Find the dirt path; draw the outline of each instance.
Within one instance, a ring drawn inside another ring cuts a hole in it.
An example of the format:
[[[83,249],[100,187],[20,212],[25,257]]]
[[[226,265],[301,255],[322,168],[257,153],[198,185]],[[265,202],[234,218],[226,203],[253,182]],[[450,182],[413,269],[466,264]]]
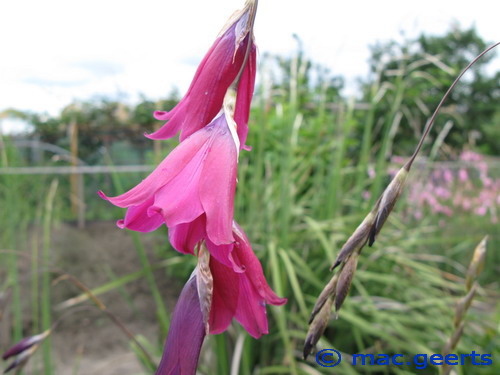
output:
[[[129,345],[126,337],[116,326],[111,323],[108,317],[98,310],[82,309],[66,317],[53,336],[54,361],[56,365],[56,374],[87,375],[103,374],[110,375],[128,375],[145,374]],[[90,288],[95,288],[116,278],[142,269],[130,235],[109,222],[89,223],[83,231],[69,224],[60,224],[53,230],[52,237],[51,256],[55,265],[76,277]],[[163,340],[160,336],[155,313],[155,305],[146,282],[141,278],[99,296],[105,304],[127,327],[132,333],[144,336],[154,347]],[[166,303],[168,311],[171,311],[182,285],[182,281],[173,281],[165,275],[165,269],[155,271],[155,278]],[[67,282],[62,282],[53,287],[52,294],[54,317],[60,316],[66,310],[58,310],[58,304],[82,293],[75,286]],[[165,233],[143,235],[142,239],[152,264],[160,260],[162,256],[156,254],[164,252],[166,244]],[[27,333],[31,333],[32,318],[30,306],[26,303],[23,314]],[[33,360],[27,367],[26,374],[39,374],[41,357]],[[31,288],[28,282],[23,288]],[[90,306],[89,302],[79,304]],[[161,353],[150,353],[157,356]]]

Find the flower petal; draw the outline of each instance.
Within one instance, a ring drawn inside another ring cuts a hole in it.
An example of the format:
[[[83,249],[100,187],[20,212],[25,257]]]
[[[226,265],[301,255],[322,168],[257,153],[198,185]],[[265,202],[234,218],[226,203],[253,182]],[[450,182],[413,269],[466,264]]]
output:
[[[178,174],[155,193],[154,203],[150,208],[148,212],[158,212],[165,220],[167,226],[171,227],[180,224],[190,222],[201,215],[204,211],[200,201],[198,193],[200,181],[200,176],[202,172],[207,149],[210,142],[206,142],[203,146],[194,156],[182,169]]]
[[[166,184],[180,172],[199,151],[208,140],[205,133],[199,133],[195,134],[187,140],[175,148],[160,164],[150,175],[135,187],[123,194],[115,197],[107,197],[103,192],[99,191],[99,195],[113,204],[119,207],[137,206],[153,196],[156,191]]]
[[[160,227],[164,222],[162,216],[156,213],[149,215],[148,210],[153,203],[153,199],[152,197],[138,206],[131,206],[128,208],[124,219],[118,220],[117,225],[119,227],[141,232],[150,232]]]
[[[195,375],[202,344],[205,336],[205,330],[202,313],[200,307],[196,284],[196,277],[194,276],[187,282],[182,291],[175,308],[166,341],[163,355],[155,375]]]
[[[165,139],[171,137],[181,128],[181,142],[192,134],[206,125],[214,118],[221,109],[224,96],[228,88],[235,79],[241,68],[244,58],[246,48],[243,42],[235,49],[236,44],[235,25],[232,25],[224,34],[217,38],[213,45],[207,53],[198,68],[188,91],[179,104],[172,111],[176,113],[169,116],[163,112],[156,116],[168,119],[167,123],[157,131],[146,136],[151,139]]]
[[[211,308],[209,324],[211,334],[216,334],[224,332],[226,330],[235,314],[238,302],[239,288],[239,274],[235,272],[231,268],[224,265],[218,261],[213,257],[210,258],[210,268],[212,272],[213,280],[213,285],[212,308]]]
[[[238,86],[235,109],[234,118],[237,125],[237,131],[240,142],[240,147],[243,149],[247,149],[250,147],[245,145],[248,132],[248,125],[251,102],[254,91],[256,72],[256,46],[252,43],[250,54]]]
[[[213,130],[219,134],[216,136],[205,161],[205,165],[200,180],[200,199],[207,216],[207,236],[215,245],[228,244],[234,241],[232,233],[232,225],[234,209],[234,198],[236,185],[237,171],[237,152],[236,147],[231,135],[224,114],[214,121],[214,126]]]
[[[268,324],[266,310],[266,305],[263,299],[254,287],[249,279],[249,275],[246,272],[240,275],[240,291],[238,301],[238,306],[235,315],[236,320],[245,328],[252,337],[258,338],[263,334],[268,334]]]
[[[185,223],[169,228],[169,238],[170,242],[175,249],[181,253],[192,254],[194,255],[194,250],[196,246],[206,235],[205,228],[206,222],[205,215],[201,215],[190,223]]]
[[[286,303],[288,299],[278,297],[270,287],[267,282],[260,262],[253,251],[246,235],[242,228],[234,221],[234,232],[236,243],[235,250],[232,255],[239,264],[245,269],[245,273],[255,289],[264,300],[265,303],[276,305],[282,305]]]
[[[234,243],[220,245],[216,245],[207,238],[205,238],[206,245],[208,250],[213,257],[218,261],[224,265],[230,268],[235,272],[239,273],[244,272],[244,267],[240,267],[239,260],[238,264],[233,257],[232,253],[234,249]]]

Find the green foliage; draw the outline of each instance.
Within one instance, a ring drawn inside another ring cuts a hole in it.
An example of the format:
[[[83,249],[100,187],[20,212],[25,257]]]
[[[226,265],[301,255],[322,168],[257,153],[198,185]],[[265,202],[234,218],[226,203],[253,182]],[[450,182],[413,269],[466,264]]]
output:
[[[465,31],[455,26],[443,36],[429,36],[425,34],[414,40],[407,40],[401,43],[394,42],[380,43],[372,47],[370,63],[372,77],[363,84],[365,101],[370,97],[373,81],[380,81],[380,85],[383,89],[375,118],[383,117],[391,108],[396,98],[397,89],[403,85],[401,102],[397,107],[402,117],[397,127],[395,138],[395,153],[405,153],[422,133],[426,120],[439,101],[444,91],[463,68],[489,44],[481,39],[474,27]],[[490,76],[485,69],[488,63],[494,57],[494,53],[480,60],[464,78],[463,83],[457,87],[447,101],[433,131],[434,139],[448,120],[453,121],[453,126],[447,137],[447,145],[456,148],[461,148],[465,140],[480,144],[484,153],[499,154],[499,146],[495,139],[488,136],[494,128],[498,128],[498,102],[500,98],[500,72]]]
[[[289,299],[285,306],[268,308],[270,333],[257,341],[252,339],[235,323],[228,333],[208,340],[205,345],[208,359],[200,361],[200,374],[228,373],[237,362],[236,374],[313,374],[333,372],[301,358],[309,313],[324,284],[331,276],[329,269],[340,247],[368,211],[369,202],[387,181],[387,159],[393,155],[410,154],[427,117],[471,52],[484,46],[473,30],[438,38],[423,37],[406,45],[390,44],[374,49],[372,66],[374,74],[363,86],[363,103],[348,102],[341,97],[342,81],[309,61],[302,51],[289,60],[266,55],[261,63],[262,81],[254,100],[248,143],[254,150],[240,154],[235,217],[247,232],[271,285],[278,294]],[[500,242],[497,226],[487,219],[470,214],[447,217],[428,213],[419,222],[406,213],[404,200],[397,205],[373,248],[366,248],[361,255],[352,290],[337,320],[332,319],[319,346],[340,350],[347,357],[355,353],[439,353],[453,328],[453,305],[463,293],[464,277],[475,244],[487,233],[495,244]],[[150,151],[152,142],[136,141],[144,131],[151,131],[156,123],[150,116],[152,109],[169,109],[175,102],[157,103],[144,99],[137,106],[129,107],[114,101],[102,100],[68,106],[58,118],[48,119],[35,114],[32,121],[41,140],[67,147],[67,126],[73,121],[78,123],[81,157],[91,164],[99,147],[111,147],[119,141],[126,141]],[[477,147],[490,153],[498,150],[487,136],[495,135],[499,114],[489,106],[497,96],[491,79],[478,70],[472,79],[463,84],[437,122],[453,119],[455,129],[445,141],[448,147],[459,149],[470,140],[468,135],[478,130]],[[472,305],[464,335],[458,347],[459,353],[490,353],[500,345],[496,332],[498,287],[498,256],[491,251],[480,282],[482,288],[477,305]],[[14,235],[20,226],[34,223],[47,193],[47,180],[0,175],[0,207],[8,207],[13,216],[3,217],[2,238]],[[151,270],[166,267],[165,273],[185,280],[192,270],[193,258],[180,256],[171,249],[161,249],[166,259],[160,264],[150,264],[139,235],[133,234],[139,260],[135,273],[121,276],[93,289],[98,296],[143,276],[155,298],[159,326],[164,330],[169,320]],[[115,220],[124,211],[112,208],[94,195],[98,188],[116,192],[135,185],[143,174],[86,177],[86,184],[94,199],[89,199],[88,217]],[[355,368],[345,361],[334,370],[336,374],[412,374],[423,372],[411,367]],[[69,213],[66,186],[61,181],[54,205]],[[159,357],[164,336],[159,333],[153,344],[141,339]],[[10,266],[9,287],[16,285],[16,267]],[[482,99],[480,104],[470,99],[471,86]],[[469,364],[461,369],[462,373],[475,373],[476,369]],[[476,111],[477,121],[467,120],[469,111]],[[493,373],[500,372],[499,364],[495,363],[488,369]],[[425,374],[438,374],[437,367],[428,367]],[[374,169],[375,179],[368,179],[368,169]],[[392,56],[388,63],[380,63],[386,55]],[[18,322],[15,331],[20,334],[22,322]],[[4,246],[16,246],[16,242],[3,242]],[[14,313],[21,308],[14,304]]]
[[[130,147],[141,151],[141,156],[144,163],[145,153],[151,142],[142,135],[146,132],[152,133],[159,122],[152,117],[153,110],[171,110],[178,100],[177,92],[173,90],[167,99],[154,102],[143,97],[139,103],[134,105],[127,105],[117,100],[113,100],[103,97],[98,97],[91,100],[73,103],[65,107],[58,116],[51,117],[44,114],[30,113],[20,113],[16,117],[23,116],[34,128],[33,134],[37,136],[40,141],[56,145],[69,149],[70,145],[69,129],[72,125],[76,125],[78,136],[78,156],[88,164],[102,163],[102,148],[109,150],[113,144],[121,141],[127,143]]]

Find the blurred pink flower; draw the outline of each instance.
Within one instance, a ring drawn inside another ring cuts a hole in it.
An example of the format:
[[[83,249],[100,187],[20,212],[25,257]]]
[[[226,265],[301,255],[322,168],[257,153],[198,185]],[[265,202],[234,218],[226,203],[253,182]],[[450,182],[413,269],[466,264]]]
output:
[[[483,160],[484,157],[482,155],[472,151],[463,151],[460,155],[460,159],[464,161],[476,162],[479,161]]]
[[[491,176],[487,160],[483,155],[470,151],[465,151],[460,154],[460,161],[458,170],[454,174],[449,167],[436,166],[425,183],[417,181],[411,184],[408,196],[414,211],[413,215],[417,218],[422,217],[424,213],[423,208],[428,207],[432,213],[440,213],[448,216],[465,211],[480,216],[489,216],[492,222],[498,222],[497,214],[500,203],[500,179]]]
[[[459,180],[462,182],[466,182],[469,178],[467,171],[463,168],[462,167],[459,171]]]
[[[444,181],[448,184],[451,184],[453,181],[453,174],[450,169],[445,169],[443,172],[443,177]]]
[[[482,216],[486,215],[488,207],[486,206],[482,205],[484,206],[480,206],[475,209],[475,213],[480,216]]]
[[[237,157],[238,151],[224,114],[222,112],[211,124],[199,130],[175,148],[153,172],[138,185],[122,195],[110,197],[99,191],[100,196],[118,207],[128,208],[125,218],[117,222],[118,227],[144,232],[155,230],[164,223],[170,228],[191,223],[196,230],[205,232],[208,239],[216,245],[229,244],[234,241],[232,230],[234,198],[237,174]],[[198,228],[200,223],[204,228]]]
[[[224,97],[229,87],[241,73],[238,89],[237,101],[235,113],[235,120],[238,125],[238,133],[243,139],[241,146],[243,147],[245,138],[251,99],[253,94],[255,79],[255,72],[256,48],[253,41],[252,28],[255,11],[255,4],[248,2],[245,8],[234,16],[220,34],[201,62],[187,92],[180,102],[170,111],[157,111],[153,114],[157,120],[168,121],[158,130],[146,137],[157,140],[171,138],[181,131],[180,140],[182,141],[212,121],[222,107]]]
[[[367,190],[366,190],[362,192],[362,198],[365,200],[369,200],[371,197],[371,192]]]

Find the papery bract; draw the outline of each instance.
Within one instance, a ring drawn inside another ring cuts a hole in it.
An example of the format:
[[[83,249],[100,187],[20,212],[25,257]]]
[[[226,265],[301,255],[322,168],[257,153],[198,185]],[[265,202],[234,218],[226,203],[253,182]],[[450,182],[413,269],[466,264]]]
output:
[[[188,232],[183,234],[193,239],[206,234],[207,238],[216,245],[233,243],[232,227],[237,170],[237,150],[225,117],[222,112],[211,124],[199,130],[173,150],[155,170],[138,185],[127,192],[116,197],[108,197],[101,192],[99,194],[116,206],[128,208],[125,218],[117,223],[120,227],[143,232],[148,232],[156,229],[164,223],[170,228],[179,228],[190,223],[194,225],[194,233]],[[178,251],[185,251],[174,245]]]

